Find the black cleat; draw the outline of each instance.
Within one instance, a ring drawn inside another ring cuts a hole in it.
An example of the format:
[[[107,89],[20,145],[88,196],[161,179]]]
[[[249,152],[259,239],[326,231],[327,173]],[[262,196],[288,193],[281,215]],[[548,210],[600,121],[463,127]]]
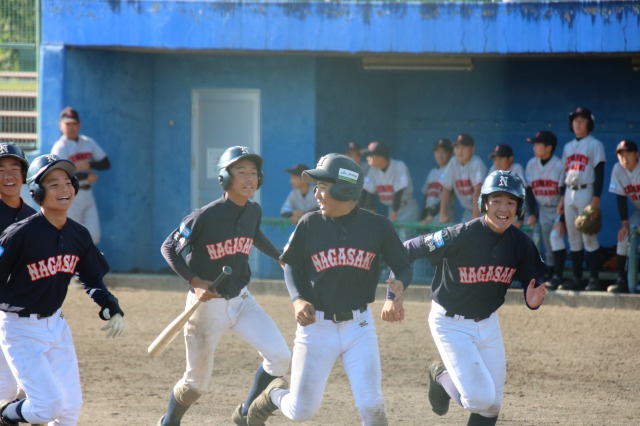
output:
[[[450,397],[443,387],[436,382],[436,378],[441,374],[447,370],[440,361],[433,361],[429,369],[429,382],[428,397],[432,407],[433,412],[440,416],[444,415],[448,412],[450,400]]]

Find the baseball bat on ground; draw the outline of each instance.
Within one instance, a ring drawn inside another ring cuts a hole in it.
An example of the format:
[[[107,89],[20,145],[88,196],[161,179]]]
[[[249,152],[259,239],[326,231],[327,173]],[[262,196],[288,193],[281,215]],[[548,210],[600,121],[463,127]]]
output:
[[[186,323],[202,302],[198,299],[194,304],[179,315],[162,331],[150,345],[148,348],[148,353],[153,357],[159,356],[168,346],[174,339]],[[208,288],[211,292],[228,276],[232,273],[232,268],[228,266],[224,266],[221,273],[219,275]]]

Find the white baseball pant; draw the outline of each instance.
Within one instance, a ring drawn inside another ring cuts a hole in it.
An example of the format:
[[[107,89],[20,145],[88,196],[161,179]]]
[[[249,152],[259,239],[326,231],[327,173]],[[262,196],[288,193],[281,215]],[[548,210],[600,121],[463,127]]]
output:
[[[556,251],[565,249],[564,238],[559,236],[558,232],[553,230],[553,226],[558,222],[559,218],[555,206],[545,206],[539,205],[538,220],[540,226],[541,234],[545,250],[545,259],[547,265],[554,265],[553,251]]]
[[[80,189],[76,195],[74,201],[68,211],[68,217],[86,227],[89,231],[94,243],[96,245],[100,242],[101,236],[101,231],[98,211],[93,194],[92,189]]]
[[[0,400],[7,400],[12,401],[16,398],[18,386],[4,355],[0,350]]]
[[[378,341],[371,312],[369,308],[365,312],[353,311],[354,316],[353,320],[336,323],[324,318],[324,312],[316,310],[316,322],[306,326],[297,325],[292,362],[290,390],[277,390],[271,393],[272,400],[280,409],[284,416],[295,421],[309,420],[319,410],[328,378],[336,361],[340,356],[344,368],[351,385],[356,407],[365,426],[387,426],[387,420],[381,386],[382,377]]]
[[[583,211],[586,206],[590,204],[593,196],[593,186],[590,185],[585,188],[575,190],[567,188],[564,199],[564,209],[566,225],[570,249],[572,252],[581,251],[585,249],[589,252],[593,252],[599,249],[599,245],[597,235],[587,235],[580,232],[575,228],[575,218]]]
[[[629,248],[629,239],[628,237],[621,241],[617,241],[616,252],[617,255],[628,256]],[[628,219],[630,231],[631,231],[631,227],[640,225],[640,210],[635,210],[633,214]]]
[[[49,422],[61,426],[73,426],[77,424],[82,404],[82,397],[77,358],[70,329],[60,310],[50,317],[39,319],[34,315],[23,318],[13,313],[0,312],[0,345],[14,376],[27,396],[21,408],[23,416],[28,423],[44,424]]]
[[[273,376],[283,376],[287,371],[289,364],[291,353],[284,338],[275,323],[257,302],[246,288],[237,297],[227,300],[223,298],[213,299],[202,303],[186,324],[184,332],[186,351],[186,371],[176,387],[186,386],[202,393],[206,392],[210,383],[214,364],[214,353],[220,339],[226,331],[230,330],[247,343],[256,349],[263,359],[262,366],[267,373]],[[198,300],[193,292],[189,292],[185,306],[189,307]]]
[[[506,355],[497,313],[495,311],[489,318],[477,322],[472,319],[464,319],[460,317],[452,318],[445,316],[446,309],[432,300],[431,310],[429,316],[429,326],[437,348],[447,370],[461,396],[461,401],[463,408],[486,417],[494,417],[498,416],[503,400],[504,385],[506,380]]]

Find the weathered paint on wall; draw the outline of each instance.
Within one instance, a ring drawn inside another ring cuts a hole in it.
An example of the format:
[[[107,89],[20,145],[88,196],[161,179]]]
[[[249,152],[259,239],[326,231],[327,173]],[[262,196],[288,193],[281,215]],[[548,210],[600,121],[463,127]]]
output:
[[[614,53],[640,51],[640,6],[635,2],[620,1],[600,2],[509,2],[503,3],[467,2],[288,2],[162,1],[115,1],[50,0],[43,3],[42,39],[50,43],[83,46],[110,46],[161,49],[199,49],[286,52],[343,52],[471,54]]]

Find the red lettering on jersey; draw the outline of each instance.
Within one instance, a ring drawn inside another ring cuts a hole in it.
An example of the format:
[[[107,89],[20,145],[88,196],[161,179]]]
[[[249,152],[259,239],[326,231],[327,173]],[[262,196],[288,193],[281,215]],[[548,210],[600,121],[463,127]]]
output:
[[[345,248],[342,247],[338,249],[338,265],[344,266],[345,264],[346,266],[346,259]]]
[[[536,197],[545,196],[554,196],[559,195],[558,188],[558,183],[557,181],[542,179],[537,179],[532,182],[532,188],[533,192]]]
[[[567,156],[565,163],[565,171],[575,170],[580,171],[584,171],[589,162],[589,157],[585,156],[585,154],[578,153]]]
[[[78,152],[80,153],[75,153],[69,156],[68,160],[75,163],[75,162],[80,161],[90,161],[94,158],[91,152]]]
[[[385,184],[381,184],[376,186],[376,191],[378,194],[379,198],[381,202],[388,201],[386,202],[393,201],[394,193],[394,189],[393,185]]]
[[[504,266],[482,266],[480,267],[458,267],[459,278],[460,284],[473,284],[491,282],[510,284],[517,269]]]
[[[333,267],[337,266],[336,254],[336,250],[334,249],[330,249],[328,250],[327,251],[327,258],[330,266]]]
[[[61,273],[73,274],[77,263],[79,260],[79,256],[68,254],[66,255],[62,255],[52,256],[45,260],[41,260],[27,265],[26,264],[31,281],[35,281],[40,279],[49,277]]]
[[[624,187],[624,191],[627,196],[633,201],[637,201],[640,200],[640,185],[635,185],[631,184]]]
[[[427,189],[427,197],[438,198],[441,194],[443,190],[443,187],[441,183],[437,181],[433,181],[428,184]]]
[[[455,181],[455,187],[460,195],[469,196],[469,195],[473,195],[473,187],[472,183],[470,179],[460,179]]]
[[[323,251],[311,255],[311,260],[317,273],[330,268],[341,266],[349,266],[366,270],[370,270],[373,260],[377,257],[376,253],[360,250],[353,248],[333,248]]]
[[[234,237],[221,242],[205,245],[208,255],[211,260],[217,260],[227,256],[231,256],[240,253],[248,255],[252,246],[253,239],[246,237]]]

